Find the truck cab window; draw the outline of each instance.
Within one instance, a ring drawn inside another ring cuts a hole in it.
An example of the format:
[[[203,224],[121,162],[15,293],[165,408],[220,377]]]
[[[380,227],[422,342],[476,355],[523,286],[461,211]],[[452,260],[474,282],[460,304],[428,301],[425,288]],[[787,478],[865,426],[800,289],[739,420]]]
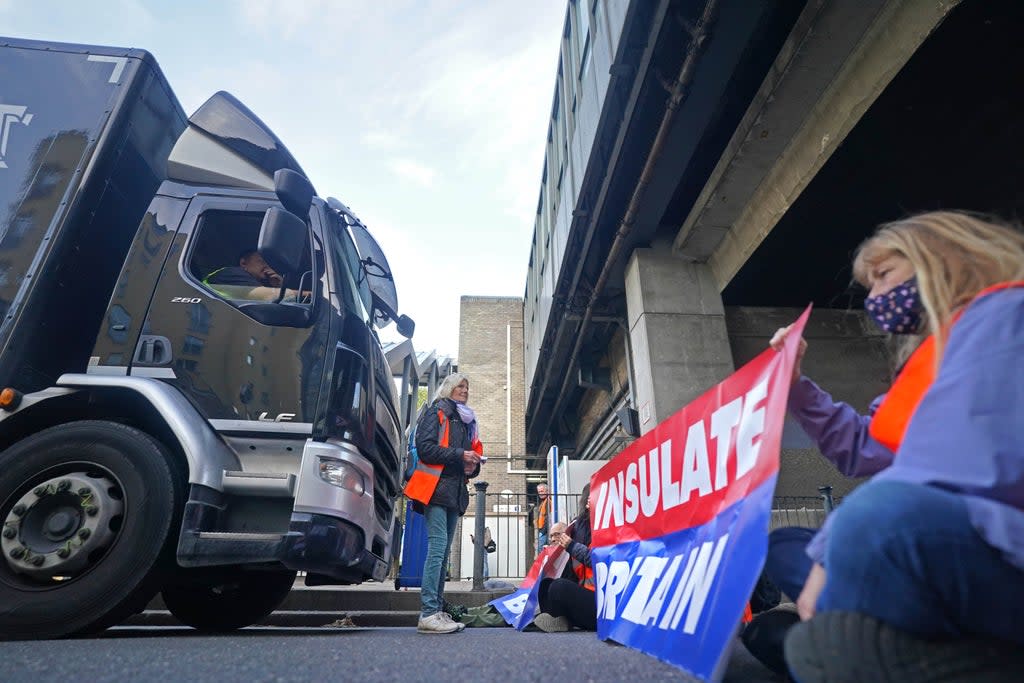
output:
[[[346,299],[356,310],[360,310],[364,320],[369,320],[369,313],[372,309],[372,298],[365,274],[362,268],[358,251],[349,234],[347,225],[335,212],[329,212],[330,227],[333,238],[331,242],[333,246],[334,258],[337,269],[341,274],[339,279],[347,291],[344,295]]]
[[[282,285],[287,289],[282,303],[310,303],[314,280],[311,254],[307,252],[302,265],[296,273],[278,273],[264,258],[257,249],[259,234],[264,212],[240,212],[212,210],[201,215],[188,257],[186,269],[192,278],[215,296],[235,304],[250,302],[276,302]]]

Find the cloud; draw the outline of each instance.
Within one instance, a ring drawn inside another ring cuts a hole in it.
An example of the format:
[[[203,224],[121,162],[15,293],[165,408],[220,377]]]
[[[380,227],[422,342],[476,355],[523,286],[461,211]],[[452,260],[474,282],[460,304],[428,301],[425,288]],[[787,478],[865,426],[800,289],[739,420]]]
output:
[[[386,131],[380,130],[378,131],[368,131],[362,134],[360,141],[367,147],[371,149],[394,149],[402,145],[402,139],[398,136]]]
[[[428,188],[433,186],[436,174],[436,170],[411,159],[395,159],[390,163],[390,167],[399,178],[412,182],[423,187]]]

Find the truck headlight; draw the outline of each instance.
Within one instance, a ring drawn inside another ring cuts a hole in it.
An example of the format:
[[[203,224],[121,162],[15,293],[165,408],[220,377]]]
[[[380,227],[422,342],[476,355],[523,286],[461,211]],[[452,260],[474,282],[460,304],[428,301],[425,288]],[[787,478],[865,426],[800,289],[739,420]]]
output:
[[[318,461],[318,471],[321,479],[330,484],[353,492],[362,496],[366,490],[365,478],[359,470],[349,463],[342,461],[320,457]]]

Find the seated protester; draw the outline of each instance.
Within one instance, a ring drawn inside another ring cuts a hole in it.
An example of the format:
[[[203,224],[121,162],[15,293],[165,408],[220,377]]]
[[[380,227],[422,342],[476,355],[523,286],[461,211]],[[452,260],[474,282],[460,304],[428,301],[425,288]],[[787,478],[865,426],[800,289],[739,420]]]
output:
[[[1024,602],[1024,433],[1019,426],[1024,404],[1024,236],[1014,229],[958,212],[930,212],[885,225],[859,249],[854,262],[854,276],[870,290],[864,306],[885,331],[928,335],[909,357],[867,426],[871,437],[892,451],[891,463],[844,500],[807,549],[815,562],[796,602],[804,622],[788,629],[784,656],[793,677],[803,683],[831,681],[1018,681],[1024,662],[1024,633],[1017,622]]]
[[[249,248],[242,251],[238,258],[239,265],[220,268],[212,272],[203,279],[203,283],[227,299],[240,299],[273,302],[279,299],[283,278],[266,262],[258,250]],[[309,292],[302,292],[301,298],[298,291],[289,289],[285,293],[284,301],[295,301],[309,298]]]
[[[547,632],[564,632],[575,626],[583,630],[596,631],[596,614],[597,610],[590,553],[591,532],[588,483],[583,489],[581,497],[583,508],[566,532],[557,532],[552,528],[550,536],[552,542],[561,545],[570,555],[569,563],[575,578],[542,579],[538,594],[540,612],[532,622],[541,630]]]

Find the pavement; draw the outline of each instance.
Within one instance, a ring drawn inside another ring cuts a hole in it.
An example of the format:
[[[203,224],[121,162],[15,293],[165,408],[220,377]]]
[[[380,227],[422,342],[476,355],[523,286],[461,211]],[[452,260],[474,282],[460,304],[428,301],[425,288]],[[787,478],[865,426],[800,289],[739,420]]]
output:
[[[230,667],[231,675],[216,674],[215,665],[198,654],[188,655],[201,664],[187,675],[190,680],[317,681],[339,676],[345,680],[435,680],[483,676],[492,680],[531,681],[551,680],[551,676],[570,676],[575,681],[695,681],[676,668],[634,650],[598,640],[593,633],[577,631],[566,633],[517,632],[509,628],[474,628],[456,636],[424,636],[414,632],[419,613],[420,595],[418,588],[395,590],[393,583],[366,583],[355,586],[305,586],[299,581],[282,606],[259,625],[230,634],[206,636],[181,625],[166,610],[158,596],[147,609],[95,641],[64,641],[61,661],[77,661],[64,647],[89,642],[103,646],[107,663],[124,661],[126,667],[142,667],[134,680],[149,680],[149,669],[161,679],[174,669],[174,652],[183,648],[208,646],[229,655],[216,661]],[[736,640],[724,679],[725,683],[780,683],[784,680],[761,665]],[[473,591],[470,581],[448,582],[444,597],[455,605],[478,606],[512,591],[512,581],[504,589]],[[106,670],[70,669],[68,675],[92,681],[123,680]],[[64,681],[62,670],[47,669],[54,677],[27,675],[24,679],[3,677],[3,681]],[[136,662],[136,650],[149,651],[154,647],[153,638],[170,645]],[[29,645],[11,643],[0,646],[0,659],[11,655],[9,648],[33,648]],[[347,658],[338,655],[352,647],[355,654]]]
[[[0,679],[7,683],[62,683],[85,680],[90,683],[141,682],[238,683],[394,682],[491,680],[517,682],[570,681],[574,683],[628,681],[632,683],[694,681],[682,671],[634,650],[600,641],[591,633],[578,631],[566,633],[518,632],[509,628],[476,628],[452,635],[420,635],[412,628],[352,628],[316,629],[252,627],[226,635],[204,635],[182,627],[116,627],[99,638],[52,641],[0,642]],[[724,683],[782,683],[738,647],[733,654]]]

